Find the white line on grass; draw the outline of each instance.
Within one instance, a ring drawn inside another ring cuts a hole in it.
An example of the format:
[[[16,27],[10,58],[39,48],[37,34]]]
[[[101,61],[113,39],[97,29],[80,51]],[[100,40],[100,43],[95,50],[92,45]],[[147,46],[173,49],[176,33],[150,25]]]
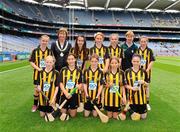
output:
[[[22,69],[30,66],[28,64],[27,66],[23,66],[18,68],[13,69],[0,72],[0,74],[10,72]]]

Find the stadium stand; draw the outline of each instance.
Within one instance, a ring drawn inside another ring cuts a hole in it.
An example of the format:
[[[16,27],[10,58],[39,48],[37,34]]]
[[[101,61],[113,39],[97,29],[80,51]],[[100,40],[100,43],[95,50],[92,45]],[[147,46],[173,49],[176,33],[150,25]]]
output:
[[[21,37],[23,36],[19,37],[14,35],[8,35],[0,34],[0,39],[2,43],[2,50],[8,52],[28,52],[28,53],[32,51],[35,47],[37,47],[38,42],[37,39],[35,39],[27,37]]]
[[[179,24],[179,21],[175,22],[176,20],[180,18],[179,14],[167,13],[156,13],[140,12],[120,11],[108,11],[100,10],[102,11],[95,10],[89,11],[79,10],[75,9],[75,10],[59,8],[50,8],[50,7],[33,4],[29,4],[22,2],[13,1],[9,0],[3,1],[1,0],[4,6],[6,6],[11,9],[18,14],[27,16],[31,18],[37,19],[42,21],[57,22],[58,19],[62,22],[69,23],[70,21],[69,17],[72,17],[69,15],[73,13],[71,12],[74,12],[75,16],[79,20],[83,20],[79,23],[83,25],[94,24],[116,24],[118,19],[120,24],[131,26],[139,26],[142,24],[149,27],[156,24],[156,22],[161,21],[169,21],[175,24]]]
[[[111,33],[117,33],[120,35],[120,39],[121,43],[126,39],[124,35],[127,30],[133,30],[136,36],[135,39],[136,43],[138,43],[138,38],[142,35],[147,35],[150,39],[150,44],[155,51],[157,55],[179,55],[180,29],[180,14],[178,13],[155,12],[139,11],[119,10],[121,11],[113,10],[108,10],[86,9],[71,9],[71,8],[43,6],[42,4],[35,4],[24,2],[20,0],[13,0],[15,1],[7,0],[0,0],[0,5],[1,13],[0,18],[2,22],[0,26],[1,29],[2,51],[15,52],[29,52],[38,45],[38,37],[43,34],[47,34],[51,37],[51,41],[55,40],[57,35],[56,32],[60,27],[68,27],[69,31],[69,39],[73,45],[74,37],[80,34],[86,36],[89,48],[93,45],[93,36],[95,32],[102,31],[105,35],[105,45],[108,45],[108,38]]]

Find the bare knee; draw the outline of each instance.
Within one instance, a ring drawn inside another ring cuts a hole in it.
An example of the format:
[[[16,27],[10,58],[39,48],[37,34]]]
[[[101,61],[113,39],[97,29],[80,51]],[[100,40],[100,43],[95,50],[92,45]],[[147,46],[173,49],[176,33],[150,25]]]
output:
[[[112,118],[113,116],[112,112],[109,112],[108,110],[107,115],[109,118]]]
[[[117,119],[118,113],[119,112],[113,112],[113,119]]]
[[[76,108],[75,110],[71,110],[70,108],[69,113],[72,118],[75,117],[76,117],[77,113],[77,112]]]
[[[39,93],[37,89],[37,85],[34,85],[34,95],[37,96],[39,95]]]
[[[97,117],[98,114],[97,113],[94,109],[92,113],[94,117]]]
[[[86,110],[84,112],[84,117],[89,117],[90,113],[90,111]]]
[[[147,113],[143,113],[145,114],[141,114],[141,119],[146,119],[147,115]]]
[[[66,113],[68,111],[66,109],[62,108],[61,111],[61,113]]]

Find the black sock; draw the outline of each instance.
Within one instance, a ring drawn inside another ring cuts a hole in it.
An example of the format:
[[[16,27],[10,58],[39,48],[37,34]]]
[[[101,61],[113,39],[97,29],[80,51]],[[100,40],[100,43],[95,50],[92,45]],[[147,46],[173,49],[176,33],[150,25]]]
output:
[[[36,99],[34,99],[34,105],[38,106],[36,105],[38,105],[38,100]]]
[[[147,100],[147,104],[149,104],[149,100]]]
[[[34,95],[34,105],[36,105],[37,107],[38,103],[38,98],[39,96]]]

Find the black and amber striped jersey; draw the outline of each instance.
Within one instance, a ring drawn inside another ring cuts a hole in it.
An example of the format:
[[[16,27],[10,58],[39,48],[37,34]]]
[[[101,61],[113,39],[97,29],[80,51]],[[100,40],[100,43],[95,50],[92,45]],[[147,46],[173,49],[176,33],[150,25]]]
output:
[[[37,85],[40,85],[41,90],[46,96],[47,97],[48,97],[50,101],[52,100],[55,93],[56,87],[59,87],[60,79],[59,81],[60,76],[59,78],[59,72],[54,69],[49,72],[47,72],[44,70],[40,72],[40,75],[37,82]],[[42,106],[44,106],[48,104],[48,101],[43,97],[41,93],[39,95],[39,104]]]
[[[106,73],[105,76],[105,82],[107,83],[111,83],[109,82],[113,83],[113,86],[111,87],[105,88],[105,93],[104,104],[105,106],[114,107],[120,107],[121,102],[121,98],[120,98],[117,93],[118,91],[121,95],[122,97],[123,95],[123,90],[122,88],[125,84],[124,76],[124,72],[121,70],[119,70],[114,74],[111,72]]]
[[[148,103],[146,101],[146,88],[144,84],[139,84],[139,80],[143,80],[147,82],[147,74],[145,70],[141,68],[140,68],[138,72],[133,71],[133,70],[134,69],[130,68],[126,70],[125,73],[125,77],[127,85],[131,85],[130,86],[138,89],[137,91],[129,90],[128,91],[128,99],[130,102],[130,104],[140,104],[140,105]]]
[[[98,67],[95,71],[92,71],[91,67],[90,67],[84,71],[84,78],[83,83],[87,85],[87,92],[90,97],[92,100],[95,99],[98,93],[98,90],[101,85],[103,85],[104,81],[103,78],[103,74],[102,69],[101,71]],[[100,103],[101,97],[101,96],[100,94],[98,101],[98,103]],[[87,102],[86,98],[85,97],[85,102]]]
[[[152,49],[151,49],[147,47],[146,46],[145,50],[142,50],[139,46],[139,49],[135,52],[141,56],[141,68],[145,69],[145,71],[148,67],[150,63],[150,62],[155,61],[155,57],[154,57]],[[150,69],[148,73],[147,71],[148,79],[149,79],[148,82],[150,82],[151,75],[151,71]]]
[[[70,53],[72,53],[76,55],[77,62],[76,60],[77,64],[77,67],[82,70],[84,66],[86,60],[87,61],[88,60],[89,50],[87,47],[84,52],[82,49],[81,51],[77,51],[77,53],[75,53],[75,48],[71,48]]]
[[[76,86],[76,84],[78,84],[82,83],[82,75],[81,70],[80,70],[77,68],[75,68],[75,69],[71,71],[69,68],[70,67],[64,67],[61,69],[60,76],[60,83],[63,83],[65,89],[69,94]],[[78,90],[75,92],[78,93]]]
[[[124,53],[122,48],[117,45],[118,46],[114,49],[111,45],[108,47],[108,53],[110,57],[114,57],[114,56],[118,58],[122,58],[121,59],[124,57]]]
[[[39,45],[37,48],[33,50],[30,58],[29,61],[35,63],[35,65],[39,67],[40,68],[44,69],[45,67],[45,58],[49,55],[53,55],[52,51],[49,49],[47,47],[45,51],[43,51],[39,48],[41,47]],[[38,70],[34,69],[34,80],[37,80],[38,76],[39,72],[38,74]]]
[[[147,47],[146,46],[145,50],[142,50],[139,46],[139,49],[135,52],[141,56],[141,68],[145,69],[145,71],[148,67],[148,65],[149,65],[151,61],[155,61],[155,57],[154,57],[152,49],[151,49]]]
[[[90,54],[89,52],[90,56],[95,53],[96,54],[99,56],[99,63],[98,63],[100,68],[103,69],[104,69],[105,65],[105,60],[109,58],[108,49],[108,48],[103,45],[102,46],[100,49],[95,46],[91,48],[90,49]]]

